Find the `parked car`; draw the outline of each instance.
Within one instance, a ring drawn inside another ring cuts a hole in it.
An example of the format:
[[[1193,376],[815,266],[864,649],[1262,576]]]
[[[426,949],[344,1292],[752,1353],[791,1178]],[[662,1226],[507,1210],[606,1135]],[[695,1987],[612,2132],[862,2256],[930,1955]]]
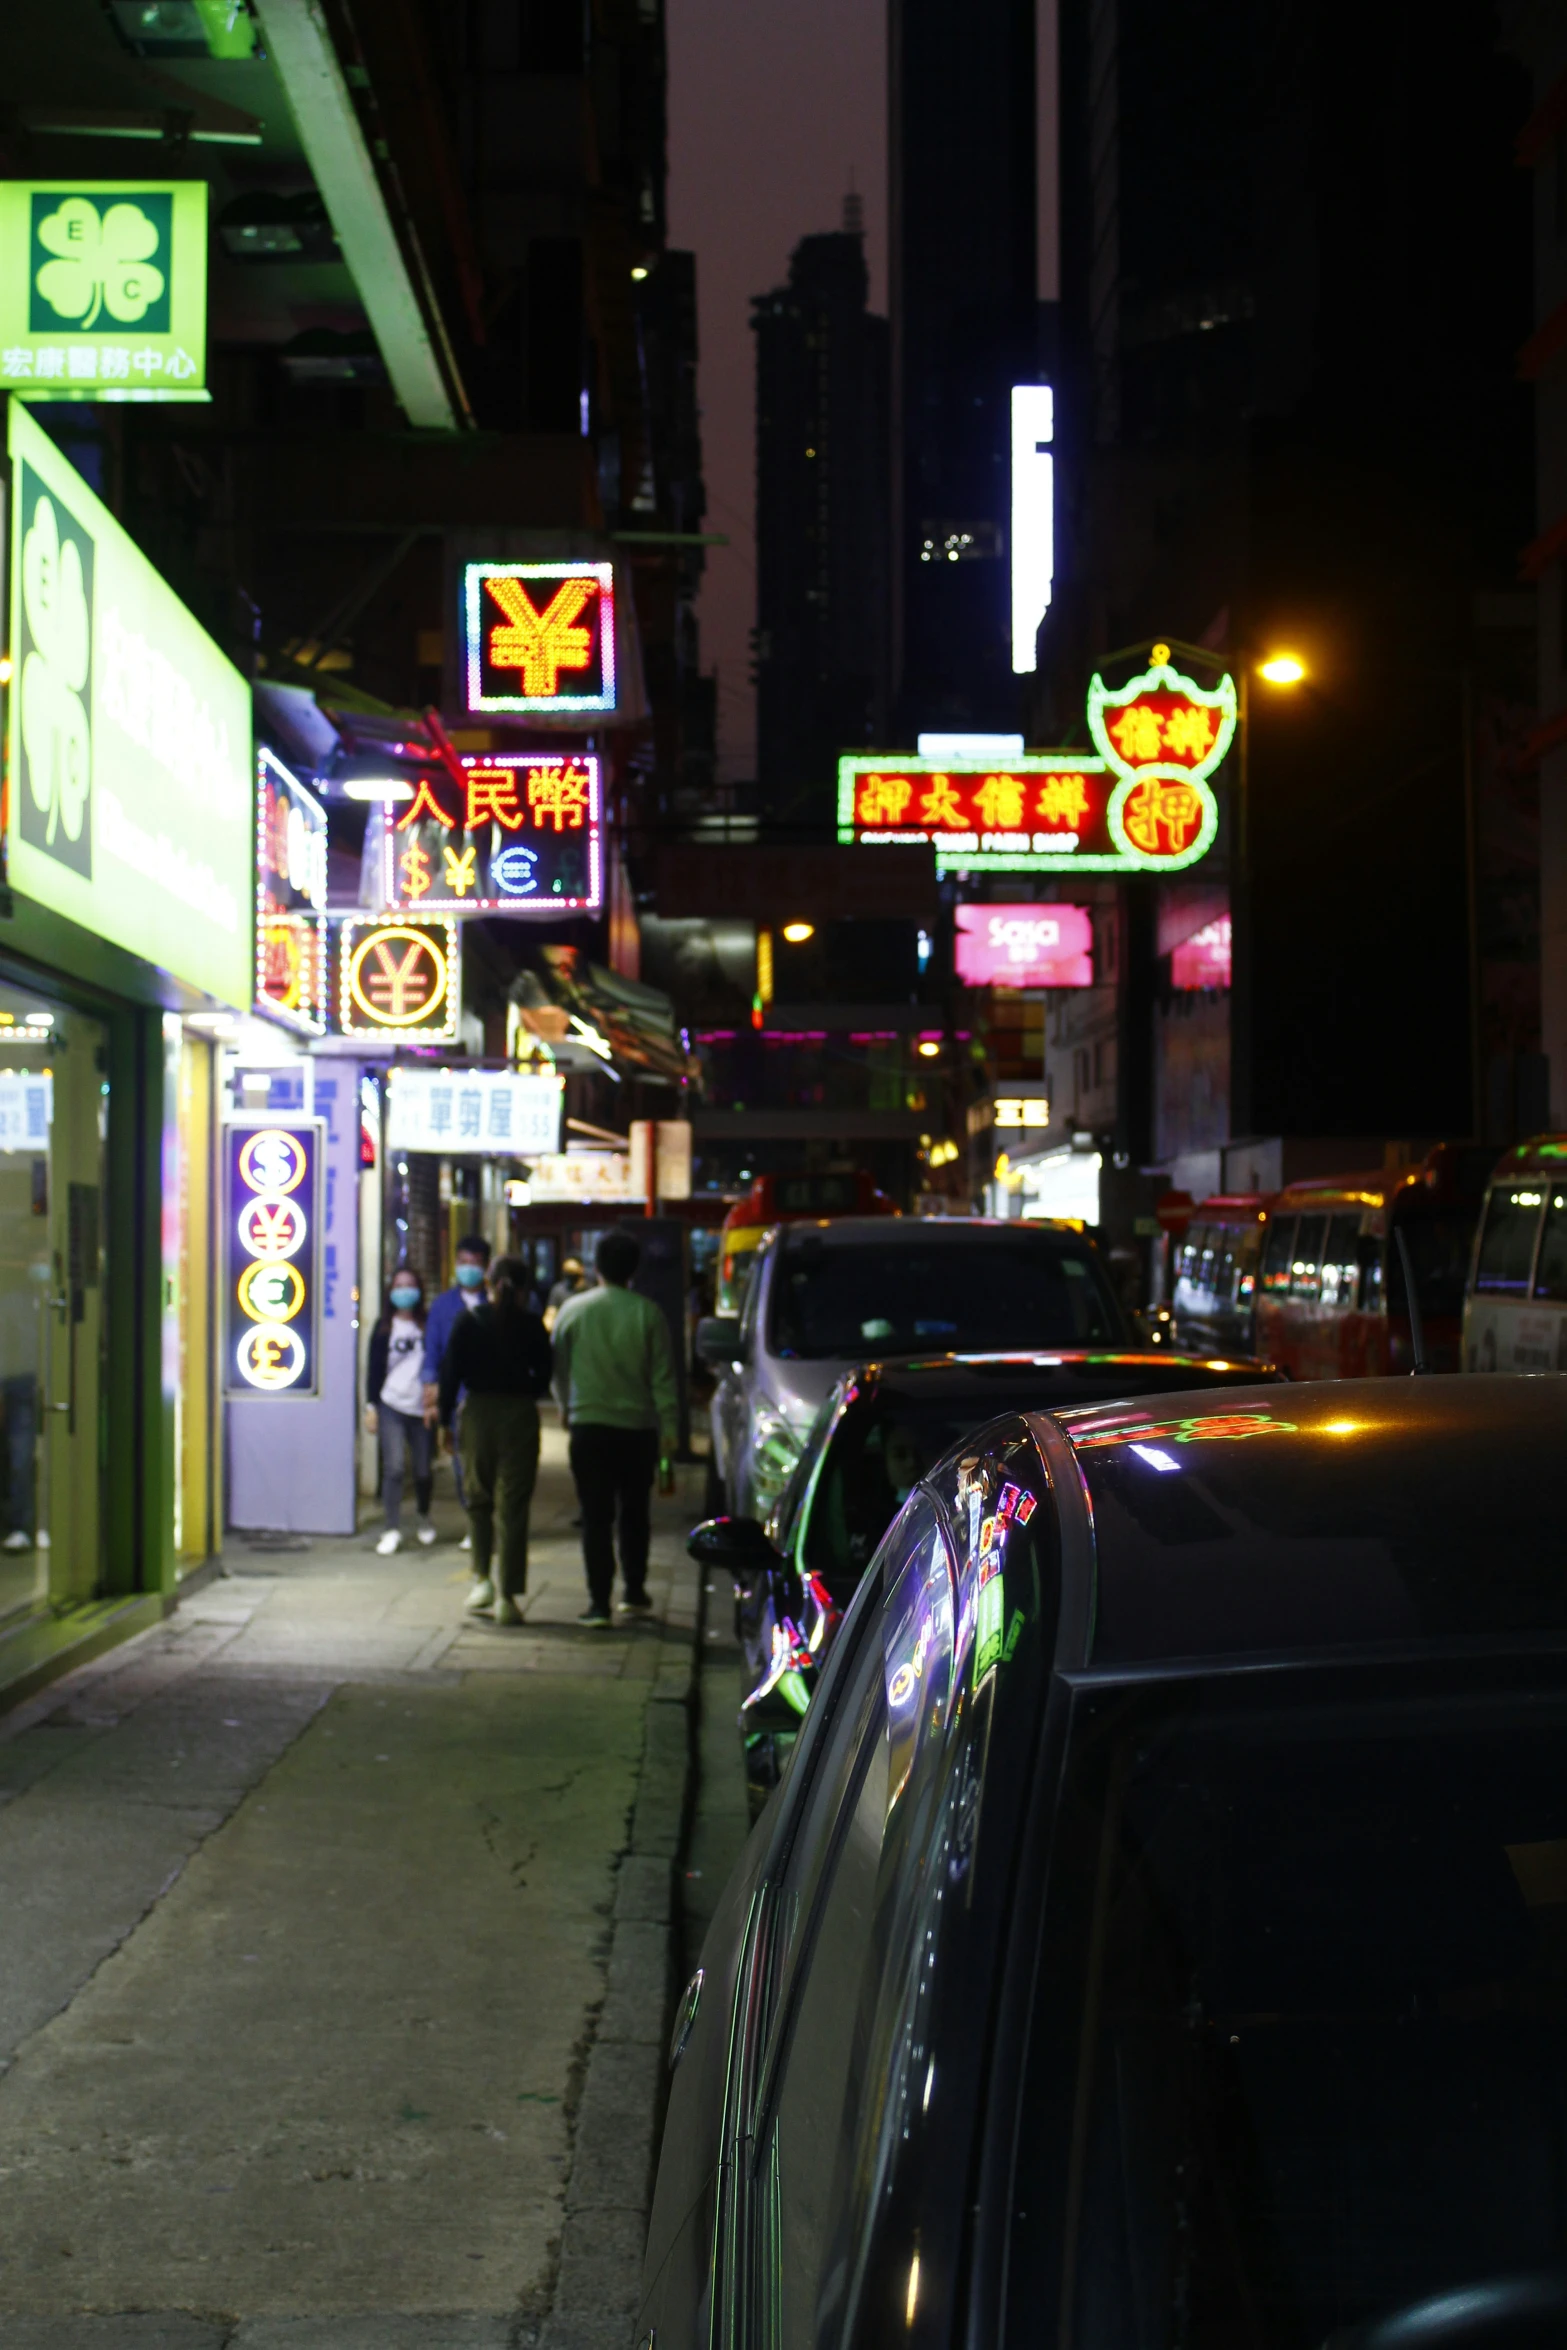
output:
[[[1465,1298],[1463,1325],[1463,1365],[1470,1371],[1567,1371],[1567,1135],[1540,1135],[1518,1145],[1502,1157],[1487,1188]]]
[[[1175,1343],[1190,1352],[1251,1354],[1255,1343],[1254,1308],[1264,1229],[1273,1194],[1214,1195],[1197,1204],[1174,1256],[1174,1281],[1171,1309]]]
[[[879,1190],[865,1171],[834,1173],[763,1174],[754,1180],[748,1192],[729,1209],[721,1229],[715,1307],[717,1316],[740,1315],[755,1263],[755,1252],[770,1229],[779,1223],[847,1214],[889,1216],[898,1213],[891,1199]]]
[[[787,1760],[837,1628],[890,1522],[927,1469],[967,1433],[1005,1411],[1056,1410],[1114,1398],[1254,1383],[1270,1376],[1268,1368],[1246,1360],[1200,1360],[1168,1353],[1072,1352],[1037,1355],[956,1355],[895,1359],[864,1367],[839,1380],[813,1426],[797,1464],[764,1529],[752,1518],[720,1517],[695,1528],[688,1548],[702,1567],[732,1577],[744,1687],[739,1723],[753,1814],[760,1809]]]
[[[1269,1209],[1255,1307],[1255,1349],[1297,1379],[1357,1378],[1416,1369],[1457,1371],[1464,1290],[1478,1214],[1493,1154],[1469,1146],[1439,1145],[1418,1165],[1298,1182],[1281,1191]],[[1421,1342],[1417,1349],[1405,1275],[1406,1252],[1412,1271]]]
[[[741,1857],[677,2015],[671,2090],[644,2272],[641,2336],[661,2349],[1034,2348],[1042,2339],[1115,2350],[1358,2350],[1555,2341],[1567,2334],[1560,2189],[1567,2091],[1567,1392],[1556,1380],[1457,1376],[1157,1396],[1064,1415],[1010,1415],[961,1443],[918,1485],[859,1584],[781,1789]]]
[[[712,1406],[712,1506],[761,1519],[770,1512],[794,1467],[812,1423],[838,1378],[871,1355],[1126,1347],[1133,1338],[1091,1241],[1076,1224],[973,1219],[846,1218],[780,1227],[763,1242],[740,1317],[711,1316],[698,1325],[697,1352],[718,1374]]]

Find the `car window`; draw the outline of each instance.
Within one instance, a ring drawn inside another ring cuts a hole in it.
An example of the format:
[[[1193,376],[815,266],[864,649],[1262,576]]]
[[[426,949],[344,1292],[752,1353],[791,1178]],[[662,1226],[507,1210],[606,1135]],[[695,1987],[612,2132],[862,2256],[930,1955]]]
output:
[[[1261,1287],[1265,1297],[1286,1295],[1290,1286],[1296,1218],[1287,1215],[1269,1223],[1262,1261]]]
[[[954,1627],[953,1577],[946,1539],[931,1501],[921,1495],[897,1524],[884,1582],[888,1595],[867,1634],[853,1689],[844,1691],[838,1735],[822,1757],[779,1892],[780,1949],[771,2046],[763,2067],[774,2085],[758,2129],[765,2146],[760,2260],[778,2305],[777,2342],[807,2350],[818,2341],[817,2308],[835,2230],[836,2156],[859,2114],[864,2089],[855,2057],[859,1989],[873,1962],[873,1943],[884,1843],[904,1797],[921,1737],[938,1736],[946,1718]]]
[[[1475,1273],[1476,1291],[1521,1293],[1527,1289],[1545,1194],[1541,1184],[1527,1180],[1520,1183],[1497,1183],[1486,1201]]]
[[[852,1247],[835,1246],[820,1232],[787,1235],[778,1254],[770,1307],[771,1345],[780,1356],[807,1359],[844,1359],[933,1348],[970,1352],[1005,1352],[1039,1348],[1114,1345],[1122,1340],[1122,1318],[1091,1249],[1074,1236],[1038,1231],[989,1231],[968,1241],[859,1238]]]
[[[1319,1295],[1321,1259],[1327,1220],[1321,1215],[1301,1217],[1297,1225],[1291,1267],[1290,1289],[1292,1296],[1310,1299]]]
[[[1323,1304],[1345,1312],[1357,1304],[1359,1281],[1358,1245],[1360,1218],[1358,1213],[1334,1215],[1329,1221],[1322,1252],[1321,1275],[1321,1298]]]
[[[1552,1189],[1547,1203],[1535,1281],[1535,1294],[1547,1298],[1567,1298],[1567,1191]]]
[[[1415,2301],[1543,2267],[1559,2258],[1560,2148],[1567,2139],[1567,1699],[1559,1688],[1369,1700],[1298,1683],[1259,1708],[1245,1696],[1091,1694],[1077,1710],[1066,1770],[1021,2126],[1012,2289],[1022,2311],[1059,2308],[1062,2350],[1228,2350],[1239,2344],[1312,2345]]]

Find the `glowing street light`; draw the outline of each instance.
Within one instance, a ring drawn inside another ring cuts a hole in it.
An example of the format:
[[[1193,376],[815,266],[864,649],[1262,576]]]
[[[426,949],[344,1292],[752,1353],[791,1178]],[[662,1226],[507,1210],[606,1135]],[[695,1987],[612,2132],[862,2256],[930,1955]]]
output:
[[[1286,651],[1282,651],[1271,656],[1259,665],[1259,675],[1269,683],[1278,686],[1293,686],[1303,681],[1306,675],[1305,664],[1296,654]]]
[[[810,940],[815,934],[814,925],[808,921],[798,920],[786,923],[782,928],[782,935],[785,941],[791,944],[802,944]]]

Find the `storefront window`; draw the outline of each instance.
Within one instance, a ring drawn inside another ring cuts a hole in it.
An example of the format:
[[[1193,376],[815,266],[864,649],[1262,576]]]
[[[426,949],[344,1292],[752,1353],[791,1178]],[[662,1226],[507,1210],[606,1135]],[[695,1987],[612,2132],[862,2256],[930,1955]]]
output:
[[[100,1022],[26,991],[0,983],[0,1618],[39,1603],[91,1597],[101,1575],[104,1304],[104,1150],[107,1122],[107,1032]]]

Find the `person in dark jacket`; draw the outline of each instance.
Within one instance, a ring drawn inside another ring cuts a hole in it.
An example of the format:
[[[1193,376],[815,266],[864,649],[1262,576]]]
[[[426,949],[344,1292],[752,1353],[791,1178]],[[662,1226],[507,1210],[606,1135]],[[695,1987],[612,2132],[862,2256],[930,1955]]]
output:
[[[380,1437],[385,1529],[376,1547],[380,1555],[392,1555],[401,1545],[400,1517],[405,1471],[411,1465],[416,1499],[418,1540],[432,1546],[437,1534],[430,1517],[432,1489],[432,1433],[426,1421],[423,1397],[423,1368],[426,1320],[421,1277],[404,1264],[393,1273],[386,1304],[371,1333],[367,1357],[366,1425]]]
[[[423,1373],[425,1417],[428,1421],[437,1406],[441,1368],[454,1328],[483,1301],[486,1272],[491,1253],[489,1242],[479,1233],[471,1233],[458,1242],[455,1254],[454,1285],[434,1297],[426,1317]],[[461,1450],[455,1442],[452,1455],[455,1490],[459,1506],[466,1508]],[[471,1532],[463,1538],[461,1548],[472,1549]]]
[[[440,1425],[449,1432],[460,1394],[463,1398],[460,1438],[476,1580],[465,1604],[472,1612],[492,1607],[496,1624],[515,1624],[520,1620],[514,1599],[526,1586],[529,1509],[537,1472],[540,1439],[537,1399],[550,1390],[551,1346],[540,1316],[531,1309],[528,1270],[519,1258],[499,1257],[489,1266],[486,1302],[456,1321],[441,1362],[437,1409]]]

